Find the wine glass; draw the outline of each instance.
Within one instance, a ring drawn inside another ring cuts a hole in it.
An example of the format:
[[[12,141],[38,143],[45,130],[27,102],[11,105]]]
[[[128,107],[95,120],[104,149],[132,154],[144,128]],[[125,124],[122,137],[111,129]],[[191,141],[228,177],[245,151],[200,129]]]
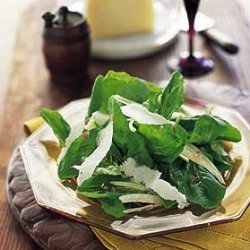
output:
[[[181,53],[180,57],[176,58],[176,57],[169,60],[168,65],[170,70],[173,71],[178,70],[185,76],[191,77],[204,75],[212,70],[214,66],[214,64],[212,60],[207,58],[203,56],[198,52],[194,52],[194,46],[195,24],[195,19],[198,9],[200,1],[201,0],[184,0],[184,4],[187,15],[189,27],[188,31],[189,51],[187,52]]]

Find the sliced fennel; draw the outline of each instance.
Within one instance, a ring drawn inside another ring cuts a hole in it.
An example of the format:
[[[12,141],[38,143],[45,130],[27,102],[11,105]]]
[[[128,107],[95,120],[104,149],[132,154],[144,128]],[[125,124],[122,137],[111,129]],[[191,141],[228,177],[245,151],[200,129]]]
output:
[[[147,205],[140,207],[127,209],[123,211],[125,214],[137,212],[148,211],[156,208],[162,206],[161,204],[150,204],[148,205]]]
[[[119,197],[119,198],[122,203],[138,203],[136,202],[143,203],[158,204],[162,205],[163,204],[162,200],[159,196],[150,194],[127,194]]]
[[[85,180],[89,178],[93,175],[94,172],[96,167],[97,167],[107,154],[112,144],[113,130],[113,123],[111,118],[111,121],[105,128],[100,131],[98,145],[91,155],[88,156],[82,164],[81,166],[73,166],[79,170],[79,175],[77,179],[77,182],[79,186],[84,180]]]
[[[111,181],[113,182],[109,182],[113,185],[118,187],[122,187],[136,190],[141,191],[145,191],[149,190],[143,185],[138,183],[131,182],[115,181]]]
[[[187,144],[184,148],[183,152],[181,153],[181,157],[183,157],[187,158],[196,163],[204,167],[205,168],[212,174],[223,184],[225,184],[225,182],[221,174],[214,164],[211,162],[207,156],[203,154],[201,150],[200,150],[195,146],[191,144]]]

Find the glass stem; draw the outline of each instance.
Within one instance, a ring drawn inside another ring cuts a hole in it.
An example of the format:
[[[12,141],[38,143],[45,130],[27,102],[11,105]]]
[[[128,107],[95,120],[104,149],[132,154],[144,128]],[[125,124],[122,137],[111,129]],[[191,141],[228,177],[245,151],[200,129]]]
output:
[[[188,21],[189,27],[188,33],[189,45],[189,56],[190,58],[194,57],[194,50],[193,52],[194,44],[195,26],[195,20],[199,5],[200,1],[201,0],[184,0],[184,3],[187,14]]]
[[[194,24],[192,23],[193,24],[189,26],[188,36],[189,42],[189,57],[194,57],[194,50],[193,52],[194,44],[194,35],[195,33],[194,28]]]

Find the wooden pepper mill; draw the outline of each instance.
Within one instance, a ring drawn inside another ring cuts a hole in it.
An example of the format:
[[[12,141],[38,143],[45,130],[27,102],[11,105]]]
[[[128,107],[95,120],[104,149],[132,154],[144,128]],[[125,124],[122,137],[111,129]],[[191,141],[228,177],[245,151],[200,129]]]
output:
[[[90,56],[90,39],[88,23],[80,13],[68,11],[68,7],[61,7],[56,15],[49,12],[45,13],[42,17],[44,19],[45,23],[43,35],[43,51],[47,68],[49,70],[52,82],[59,84],[80,84],[87,75]]]

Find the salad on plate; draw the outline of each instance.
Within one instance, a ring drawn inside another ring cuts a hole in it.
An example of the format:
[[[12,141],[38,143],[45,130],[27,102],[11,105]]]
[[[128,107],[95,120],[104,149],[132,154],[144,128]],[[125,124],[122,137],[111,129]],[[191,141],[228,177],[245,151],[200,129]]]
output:
[[[227,177],[234,165],[234,159],[230,154],[234,142],[238,142],[242,139],[240,131],[222,118],[214,115],[211,107],[204,113],[194,115],[193,109],[185,105],[184,82],[183,76],[178,72],[174,72],[165,88],[158,87],[149,82],[130,75],[124,72],[109,71],[105,76],[100,75],[96,79],[93,87],[87,115],[76,127],[72,128],[59,112],[42,108],[40,114],[52,129],[61,147],[61,152],[57,160],[58,166],[58,178],[63,181],[68,181],[74,184],[78,198],[85,197],[97,200],[106,214],[119,218],[131,213],[136,214],[158,208],[170,209],[174,208],[183,209],[193,205],[209,210],[219,206],[225,194],[227,187]]]

